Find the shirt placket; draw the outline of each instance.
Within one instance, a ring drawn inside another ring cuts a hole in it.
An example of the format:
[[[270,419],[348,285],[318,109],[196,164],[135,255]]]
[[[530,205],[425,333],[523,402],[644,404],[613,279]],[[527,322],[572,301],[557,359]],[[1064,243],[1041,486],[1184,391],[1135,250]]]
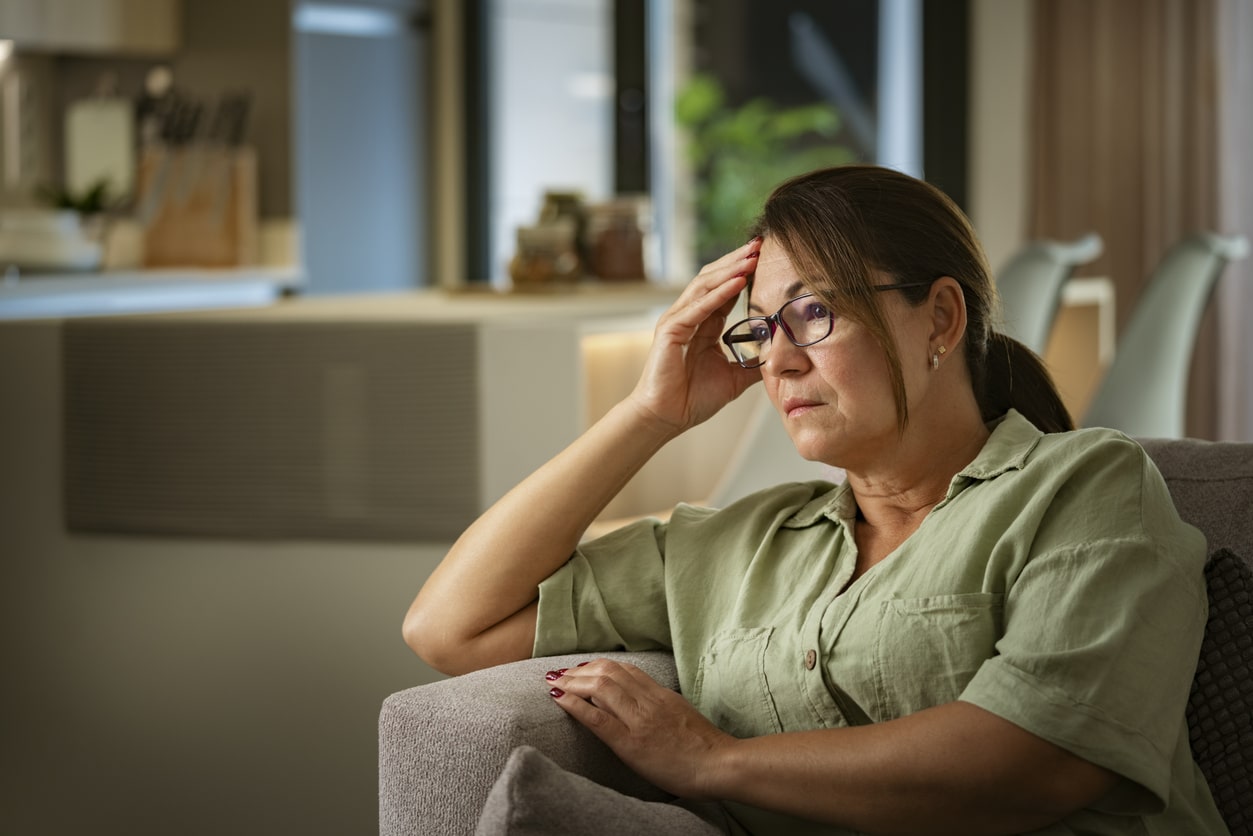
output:
[[[800,632],[800,645],[793,662],[797,667],[806,704],[809,708],[813,725],[820,727],[846,725],[845,712],[831,692],[825,680],[826,656],[824,649],[834,646],[835,636],[823,636],[823,622],[830,622],[831,612],[837,613],[837,634],[851,613],[854,597],[860,594],[860,590],[850,589],[840,596],[839,591],[848,586],[855,567],[857,554],[846,523],[841,520],[839,538],[845,542],[836,542],[836,554],[841,555],[826,593],[815,600]]]

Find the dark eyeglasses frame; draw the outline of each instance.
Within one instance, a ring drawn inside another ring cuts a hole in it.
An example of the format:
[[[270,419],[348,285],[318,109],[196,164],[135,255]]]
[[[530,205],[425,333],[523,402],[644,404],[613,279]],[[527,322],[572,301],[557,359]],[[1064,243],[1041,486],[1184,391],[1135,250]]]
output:
[[[733,344],[741,342],[756,342],[750,335],[734,335],[732,332],[749,322],[759,320],[766,322],[770,332],[770,341],[772,341],[777,330],[781,330],[794,346],[805,347],[813,345],[827,338],[833,329],[835,312],[828,309],[826,331],[820,338],[806,342],[798,342],[791,330],[781,318],[783,311],[795,301],[817,295],[811,292],[789,299],[775,313],[765,316],[754,316],[739,320],[724,332],[721,339],[735,357],[737,362],[744,368],[757,368],[764,364],[765,351],[758,357],[756,362],[747,362],[740,360]],[[892,283],[872,286],[875,291],[883,291],[898,290],[932,285],[933,281]]]

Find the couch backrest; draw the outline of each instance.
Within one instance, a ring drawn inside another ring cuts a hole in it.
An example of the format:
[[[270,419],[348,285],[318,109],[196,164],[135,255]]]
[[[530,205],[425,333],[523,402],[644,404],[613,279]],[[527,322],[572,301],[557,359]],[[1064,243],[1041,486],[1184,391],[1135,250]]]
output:
[[[1253,443],[1213,442],[1194,440],[1141,439],[1140,443],[1152,458],[1164,477],[1181,517],[1205,533],[1210,553],[1225,546],[1248,562],[1253,563]]]

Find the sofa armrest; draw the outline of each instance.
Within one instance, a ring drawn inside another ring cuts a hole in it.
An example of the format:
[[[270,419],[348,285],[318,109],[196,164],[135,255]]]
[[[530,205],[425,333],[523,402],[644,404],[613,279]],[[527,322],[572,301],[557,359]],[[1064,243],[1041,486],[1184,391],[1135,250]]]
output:
[[[606,746],[571,718],[548,697],[543,678],[547,670],[573,666],[595,656],[583,654],[521,661],[401,691],[385,699],[379,719],[379,811],[381,836],[424,834],[472,834],[486,797],[513,749],[523,744],[535,747],[559,765],[619,791],[651,801],[668,797],[628,769]],[[663,685],[678,689],[673,657],[663,652],[598,654],[638,666]]]

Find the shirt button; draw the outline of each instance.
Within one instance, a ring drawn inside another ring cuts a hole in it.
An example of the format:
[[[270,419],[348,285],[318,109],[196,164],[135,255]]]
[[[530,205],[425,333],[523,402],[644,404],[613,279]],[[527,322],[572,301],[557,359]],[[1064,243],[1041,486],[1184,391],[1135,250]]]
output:
[[[817,660],[817,654],[815,650],[811,649],[806,652],[804,658],[804,665],[807,670],[812,670],[815,668]]]

